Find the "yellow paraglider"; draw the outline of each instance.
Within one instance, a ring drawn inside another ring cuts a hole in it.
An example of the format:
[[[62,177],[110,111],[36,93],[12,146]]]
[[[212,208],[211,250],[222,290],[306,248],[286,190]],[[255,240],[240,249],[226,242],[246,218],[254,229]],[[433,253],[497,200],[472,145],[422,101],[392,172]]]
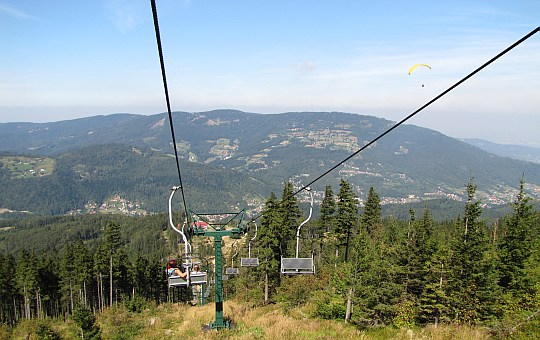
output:
[[[412,72],[418,67],[423,66],[421,67],[426,67],[430,69],[432,68],[428,65],[426,64],[416,64],[414,65],[409,69],[408,73],[410,76]],[[424,84],[422,84],[422,87],[424,87]]]
[[[425,64],[416,64],[414,65],[409,69],[408,74],[411,75],[411,74],[416,68],[421,66],[426,67],[430,69],[432,68],[429,65]]]

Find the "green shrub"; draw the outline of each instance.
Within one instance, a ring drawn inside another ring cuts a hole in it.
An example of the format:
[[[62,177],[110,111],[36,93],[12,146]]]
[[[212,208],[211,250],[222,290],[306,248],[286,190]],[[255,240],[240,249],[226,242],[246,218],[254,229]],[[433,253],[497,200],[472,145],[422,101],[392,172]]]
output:
[[[136,313],[140,313],[145,310],[148,306],[148,302],[142,297],[135,295],[132,299],[126,300],[124,304],[128,311]]]
[[[320,291],[315,296],[315,302],[314,309],[312,313],[314,316],[330,320],[335,319],[339,319],[343,320],[345,318],[346,310],[346,305],[345,298],[342,296],[337,294],[332,291]]]
[[[91,310],[83,306],[79,306],[74,310],[73,317],[74,320],[81,329],[83,335],[85,339],[101,339],[99,326],[96,323],[96,319],[94,315]]]
[[[61,337],[58,333],[53,330],[48,322],[40,322],[37,327],[36,334],[37,335],[39,339],[48,340],[59,340],[62,338]]]

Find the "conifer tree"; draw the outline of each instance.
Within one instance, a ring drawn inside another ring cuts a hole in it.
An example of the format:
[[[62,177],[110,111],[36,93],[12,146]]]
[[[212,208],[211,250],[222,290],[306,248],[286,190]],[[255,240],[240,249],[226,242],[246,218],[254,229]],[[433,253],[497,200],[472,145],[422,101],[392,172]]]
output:
[[[108,294],[109,298],[109,306],[112,306],[114,299],[115,281],[118,284],[119,288],[125,288],[125,283],[127,280],[127,268],[126,261],[122,261],[125,257],[122,248],[122,240],[120,232],[120,225],[115,222],[108,222],[106,226],[103,238],[98,245],[98,250],[94,258],[95,266],[96,270],[97,270],[99,290],[101,294],[101,307],[105,305],[104,301],[105,293],[103,289],[103,275],[109,278],[109,290]]]
[[[471,180],[467,185],[467,199],[464,216],[456,225],[458,231],[452,244],[452,272],[449,283],[449,295],[454,314],[453,318],[457,321],[474,323],[488,319],[495,316],[494,306],[498,297],[497,278],[493,254],[490,248],[491,244],[485,230],[485,223],[480,219],[481,211],[480,201],[475,200],[476,186]]]
[[[264,209],[262,213],[261,223],[258,232],[258,245],[260,250],[259,254],[260,264],[257,268],[258,271],[262,271],[265,287],[264,286],[265,304],[270,302],[271,295],[279,284],[279,267],[281,259],[279,232],[281,219],[277,205],[278,201],[274,193],[271,193],[270,197],[267,201]]]
[[[437,249],[437,244],[433,235],[434,229],[434,222],[432,219],[430,211],[426,208],[424,212],[422,220],[418,221],[418,231],[416,237],[418,248],[417,250],[411,248],[408,250],[419,253],[412,256],[416,258],[416,270],[412,270],[411,281],[407,290],[415,292],[416,302],[416,318],[418,323],[424,324],[431,322],[438,323],[439,319],[447,313],[447,299],[443,288],[447,276],[448,258],[446,245],[441,244]]]
[[[340,183],[340,190],[338,195],[337,212],[335,221],[334,232],[340,241],[339,245],[345,248],[344,261],[348,261],[349,247],[351,239],[354,234],[358,219],[357,215],[358,211],[357,198],[348,181],[342,179]]]
[[[10,254],[6,254],[0,253],[0,323],[2,324],[13,325],[16,320],[16,310],[13,302],[16,298],[15,279],[15,273],[13,269],[17,266],[14,257]]]
[[[299,223],[298,220],[300,214],[297,197],[293,196],[294,188],[291,182],[285,182],[281,200],[278,205],[279,218],[279,224],[276,224],[276,235],[280,242],[280,253],[285,257],[292,255],[292,251],[289,251],[287,245],[289,241],[293,240]]]
[[[319,241],[319,262],[323,253],[324,238],[327,233],[331,230],[335,222],[336,208],[336,203],[332,188],[330,185],[326,185],[324,197],[320,207],[320,214],[319,218],[317,222],[317,231],[316,236]]]
[[[378,195],[375,191],[373,187],[370,187],[366,201],[363,214],[361,219],[362,225],[368,232],[368,233],[372,234],[376,231],[373,230],[381,223],[382,219],[382,214],[381,210],[380,199]]]
[[[74,255],[73,259],[74,263],[74,267],[77,275],[76,279],[78,291],[78,298],[80,304],[81,302],[84,306],[88,306],[88,292],[92,279],[93,258],[89,250],[87,249],[82,240],[79,240],[74,243],[73,247]]]
[[[531,199],[524,193],[524,180],[522,179],[520,183],[520,189],[515,201],[513,203],[513,214],[505,222],[505,234],[503,235],[499,249],[500,273],[500,286],[511,291],[516,295],[521,295],[528,292],[532,287],[533,283],[530,281],[526,271],[526,264],[531,254],[530,234],[533,228],[536,216],[533,209],[533,205],[529,203]]]
[[[425,208],[422,220],[415,220],[414,212],[410,212],[411,217],[408,224],[407,238],[401,252],[400,260],[404,277],[401,279],[406,293],[414,297],[414,299],[418,299],[423,291],[429,277],[429,273],[427,265],[435,251],[435,243],[432,236],[433,230],[433,223],[429,210]]]
[[[325,193],[320,208],[320,215],[318,223],[320,227],[322,234],[329,231],[334,222],[336,211],[336,202],[331,185],[327,185],[325,189]]]
[[[59,259],[56,250],[51,251],[40,255],[37,262],[38,287],[39,287],[36,298],[36,304],[37,316],[41,318],[47,315],[52,316],[59,316],[59,311],[57,305],[61,298],[60,289]]]
[[[74,243],[67,243],[64,248],[62,257],[60,263],[60,283],[62,294],[62,299],[65,304],[66,310],[70,313],[72,313],[75,307],[75,295],[74,291],[76,287],[77,269],[75,264],[75,260]]]

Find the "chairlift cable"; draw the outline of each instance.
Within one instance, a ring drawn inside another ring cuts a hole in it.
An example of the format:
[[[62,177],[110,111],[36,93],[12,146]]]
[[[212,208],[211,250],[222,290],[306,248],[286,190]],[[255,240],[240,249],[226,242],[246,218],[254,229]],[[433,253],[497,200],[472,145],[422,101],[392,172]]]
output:
[[[297,195],[346,162],[388,134],[392,131],[429,106],[472,77],[507,53],[540,31],[540,27],[536,27],[536,28],[511,45],[460,80],[419,108],[388,129],[384,132],[352,154],[322,174],[310,182],[279,202],[278,205],[287,200]],[[251,220],[254,221],[262,217],[262,213]]]
[[[174,130],[172,114],[168,89],[166,75],[165,66],[160,35],[159,25],[158,21],[157,10],[155,0],[151,0],[151,4],[157,45],[159,55],[162,77],[169,121],[170,128],[176,163],[177,172],[180,186],[179,187],[182,195],[182,199],[187,219],[189,223],[189,215],[186,202],[180,167],[178,154],[176,146],[176,140]]]

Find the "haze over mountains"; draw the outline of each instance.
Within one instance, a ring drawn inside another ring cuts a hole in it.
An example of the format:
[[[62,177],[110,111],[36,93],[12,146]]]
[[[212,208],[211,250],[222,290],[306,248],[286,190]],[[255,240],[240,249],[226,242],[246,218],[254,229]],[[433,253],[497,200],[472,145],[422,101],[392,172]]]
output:
[[[132,211],[164,211],[169,188],[178,182],[167,114],[145,115],[115,114],[51,123],[0,123],[0,149],[1,155],[0,182],[6,194],[0,197],[0,208],[16,211],[27,210],[42,213],[86,212],[114,199],[133,205]],[[280,195],[283,181],[291,180],[299,187],[310,182],[371,141],[395,123],[381,118],[336,112],[294,112],[269,115],[226,110],[195,113],[175,112],[173,116],[177,151],[182,160],[183,182],[191,201],[203,208],[248,207],[253,210],[261,205],[272,191]],[[321,200],[325,185],[332,185],[335,193],[339,192],[339,183],[342,178],[351,182],[356,193],[362,201],[370,187],[374,187],[384,203],[408,203],[440,198],[460,200],[467,182],[473,177],[478,187],[477,193],[484,203],[491,205],[505,204],[513,200],[521,178],[525,179],[527,191],[534,198],[540,197],[540,164],[494,155],[462,141],[444,135],[436,131],[404,124],[312,185]]]
[[[480,139],[475,139],[472,138],[468,139],[461,139],[464,141],[483,150],[496,155],[526,161],[537,163],[540,163],[540,148],[528,146],[520,145],[504,144],[494,143],[486,140]]]

